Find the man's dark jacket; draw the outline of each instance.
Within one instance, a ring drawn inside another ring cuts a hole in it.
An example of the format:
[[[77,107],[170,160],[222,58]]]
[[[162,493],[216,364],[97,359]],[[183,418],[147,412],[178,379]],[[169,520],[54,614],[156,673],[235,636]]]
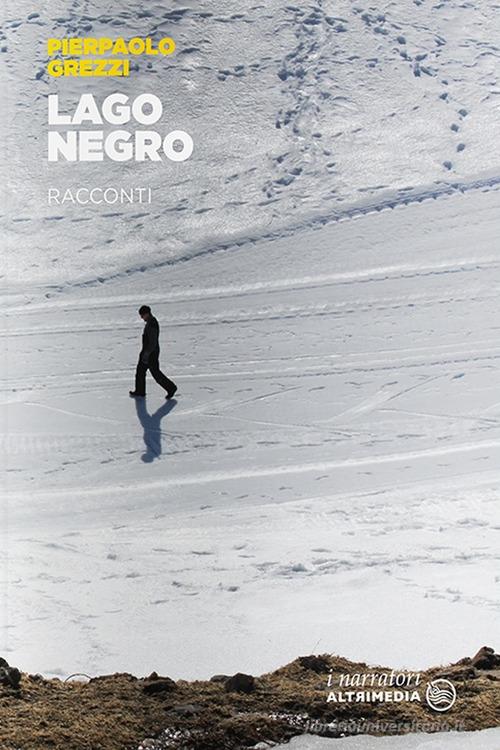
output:
[[[142,337],[142,350],[139,358],[146,363],[152,359],[150,358],[158,358],[160,350],[159,345],[159,324],[157,319],[153,316],[151,314],[145,325]]]

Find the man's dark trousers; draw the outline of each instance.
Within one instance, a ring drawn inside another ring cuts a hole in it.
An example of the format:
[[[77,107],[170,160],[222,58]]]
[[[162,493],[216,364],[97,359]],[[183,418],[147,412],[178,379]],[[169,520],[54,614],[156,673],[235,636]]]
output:
[[[165,374],[161,372],[159,365],[159,353],[154,353],[149,356],[147,363],[140,358],[136,368],[135,391],[136,395],[145,395],[146,391],[146,375],[148,368],[155,381],[169,393],[173,391],[176,387],[173,381],[170,380]]]

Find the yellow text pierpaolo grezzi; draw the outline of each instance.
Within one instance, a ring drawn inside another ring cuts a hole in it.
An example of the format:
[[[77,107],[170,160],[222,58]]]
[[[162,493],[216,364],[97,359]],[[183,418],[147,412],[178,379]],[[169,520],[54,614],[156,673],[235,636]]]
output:
[[[47,43],[47,50],[49,57],[58,57],[49,61],[47,67],[48,74],[55,77],[66,76],[128,76],[130,72],[130,66],[128,58],[122,59],[109,59],[117,56],[160,55],[165,56],[173,54],[176,45],[173,39],[165,36],[156,42],[150,37],[134,37],[130,39],[102,37],[97,38],[87,37],[65,37],[63,38],[48,38]],[[102,57],[102,59],[75,59],[81,57],[86,58],[90,56]],[[69,57],[73,59],[60,59]]]

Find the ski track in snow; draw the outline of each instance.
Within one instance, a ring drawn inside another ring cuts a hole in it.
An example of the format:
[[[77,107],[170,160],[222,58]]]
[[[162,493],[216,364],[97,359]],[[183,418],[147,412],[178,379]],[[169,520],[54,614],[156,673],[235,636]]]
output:
[[[47,298],[68,288],[92,288],[109,282],[128,278],[132,279],[136,275],[160,270],[198,259],[204,256],[249,247],[259,242],[293,237],[297,232],[317,229],[330,224],[397,208],[415,203],[438,199],[441,197],[478,190],[484,191],[497,190],[500,183],[500,177],[489,177],[482,179],[475,179],[469,182],[448,184],[438,187],[418,189],[382,199],[360,202],[346,209],[338,209],[329,214],[312,216],[296,224],[290,224],[275,231],[243,236],[235,240],[214,245],[190,248],[186,254],[179,254],[174,257],[148,263],[143,261],[137,265],[130,264],[125,271],[121,270],[110,274],[101,273],[96,277],[55,286],[45,286]],[[413,272],[418,275],[455,273],[474,269],[457,267],[451,268],[441,267],[426,269],[416,267]],[[365,270],[350,279],[341,274],[337,274],[337,283],[356,283],[362,275],[367,282],[372,280]],[[395,269],[388,268],[387,271],[377,269],[376,273],[381,277],[385,273],[393,276]],[[406,267],[401,276],[405,278],[412,275],[412,267]],[[314,279],[300,281],[301,284],[315,284]],[[329,283],[328,279],[323,280],[319,279],[318,283]],[[298,280],[294,279],[291,284],[296,284]],[[61,221],[66,217],[60,216]]]

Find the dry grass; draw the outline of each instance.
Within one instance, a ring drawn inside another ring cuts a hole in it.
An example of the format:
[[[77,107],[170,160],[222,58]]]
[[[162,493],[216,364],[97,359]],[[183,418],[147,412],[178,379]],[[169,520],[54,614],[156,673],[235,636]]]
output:
[[[289,718],[300,714],[324,722],[356,718],[410,722],[414,720],[433,721],[439,718],[425,703],[345,704],[326,703],[328,673],[362,673],[368,670],[380,672],[383,668],[368,668],[366,664],[354,663],[339,657],[325,655],[314,662],[301,658],[274,672],[256,678],[254,691],[248,694],[226,691],[224,682],[180,681],[161,685],[156,678],[138,679],[130,675],[118,674],[96,678],[87,683],[64,682],[23,675],[19,690],[0,685],[0,750],[136,750],[144,738],[155,738],[167,727],[185,737],[157,747],[188,748],[195,750],[236,750],[263,741],[282,741],[302,732]],[[452,677],[458,692],[457,704],[445,715],[448,722],[462,721],[466,731],[500,726],[500,676],[497,670],[472,670],[474,677],[468,676],[463,661],[455,666],[430,669],[421,676],[428,679],[444,673]],[[153,683],[164,688],[155,694],[147,694]]]

